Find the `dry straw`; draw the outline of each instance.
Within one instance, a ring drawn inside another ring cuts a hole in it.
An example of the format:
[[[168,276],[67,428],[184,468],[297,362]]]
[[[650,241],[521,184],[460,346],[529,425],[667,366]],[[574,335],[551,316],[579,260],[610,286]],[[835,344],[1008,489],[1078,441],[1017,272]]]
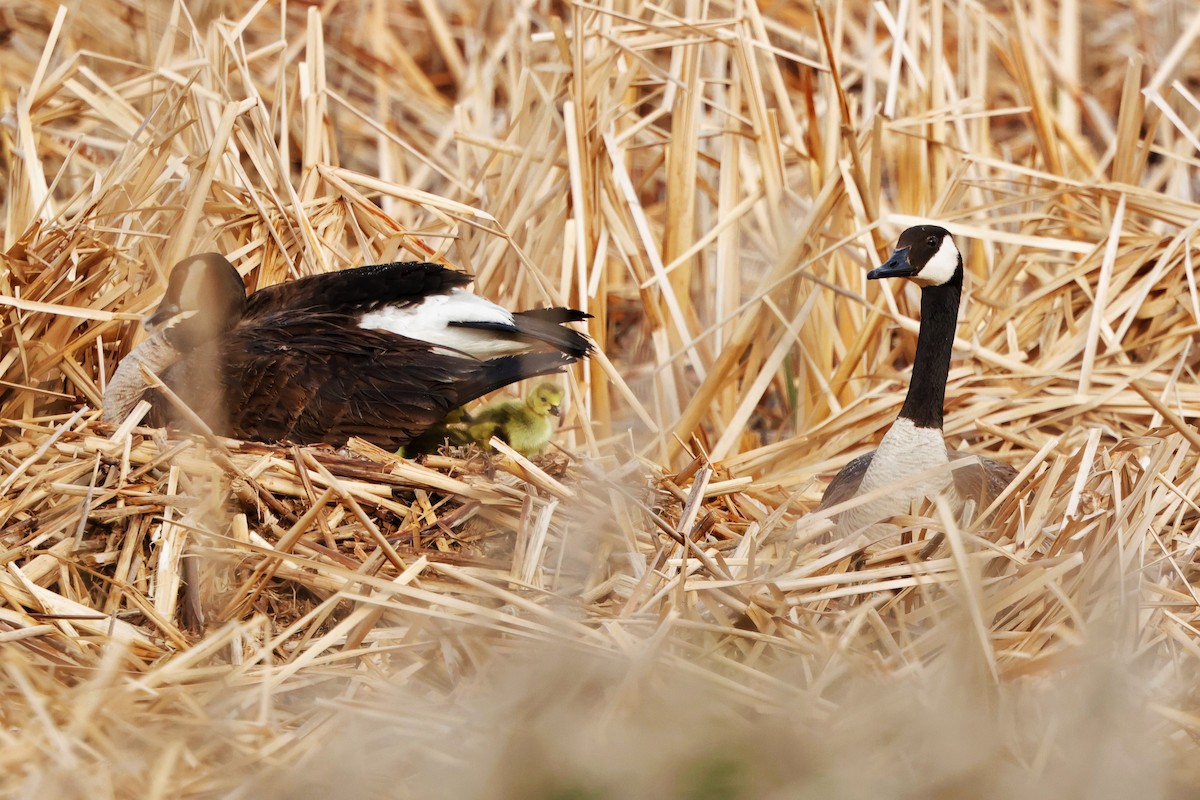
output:
[[[1200,188],[1200,16],[1191,2],[1117,3],[675,3],[99,2],[0,2],[2,217],[0,439],[0,775],[25,796],[222,796],[265,764],[287,772],[336,740],[338,712],[360,712],[397,682],[430,704],[455,698],[507,653],[548,644],[603,661],[642,655],[644,673],[684,678],[741,719],[799,702],[812,720],[851,719],[854,679],[935,674],[947,664],[978,664],[992,689],[1054,678],[1109,646],[1137,671],[1167,774],[1189,779],[1200,708],[1187,682],[1200,670],[1200,604],[1195,590],[1200,491],[1197,360]],[[567,304],[588,310],[600,354],[571,373],[560,449],[544,460],[451,453],[416,464],[356,441],[343,452],[182,437],[130,421],[113,431],[95,423],[104,379],[135,342],[175,260],[203,249],[227,253],[253,288],[316,272],[390,260],[435,260],[473,272],[479,292],[509,305]],[[939,506],[916,509],[908,544],[861,553],[824,539],[829,520],[811,513],[827,476],[878,441],[900,406],[918,328],[916,290],[864,281],[902,228],[939,219],[968,251],[968,278],[945,409],[949,441],[1022,469],[989,526],[963,529]],[[1005,761],[1038,773],[1062,757],[1049,733],[1004,738]],[[415,737],[398,746],[428,763],[461,767],[466,757]],[[449,724],[441,709],[411,726]]]

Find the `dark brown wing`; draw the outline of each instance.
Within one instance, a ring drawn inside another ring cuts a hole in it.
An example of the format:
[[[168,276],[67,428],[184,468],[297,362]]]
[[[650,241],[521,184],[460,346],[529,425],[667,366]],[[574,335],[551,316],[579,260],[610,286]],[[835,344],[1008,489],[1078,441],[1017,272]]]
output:
[[[533,353],[481,361],[434,351],[429,344],[383,331],[361,329],[345,314],[291,311],[244,321],[222,339],[219,384],[197,367],[203,366],[188,357],[166,379],[194,409],[200,410],[210,424],[226,422],[218,431],[239,437],[273,441],[341,444],[353,435],[387,448],[398,448],[442,420],[451,410],[483,394],[524,378],[559,371],[574,359],[558,353]],[[218,401],[204,399],[216,389],[224,396]]]
[[[279,311],[318,311],[362,314],[384,305],[414,303],[432,295],[445,293],[470,283],[473,276],[435,264],[420,262],[398,262],[362,267],[309,276],[263,288],[249,295],[245,318],[263,317]]]
[[[982,512],[1000,495],[1016,476],[1018,471],[1010,465],[980,456],[977,463],[953,468],[953,478],[956,491],[964,501],[974,499],[977,512]],[[966,452],[954,450],[947,448],[947,455],[952,462],[964,459],[972,455]]]
[[[848,462],[837,474],[827,488],[818,507],[819,510],[833,506],[850,499],[856,495],[876,451],[871,451]]]
[[[248,298],[244,319],[264,318],[278,312],[312,311],[361,315],[385,306],[404,306],[418,303],[430,296],[447,293],[472,282],[472,276],[435,264],[419,262],[398,262],[369,266],[310,276],[260,289]],[[588,319],[590,315],[574,309],[557,307],[514,312],[514,324],[462,321],[451,323],[458,326],[493,330],[497,337],[532,343],[542,342],[574,357],[585,357],[594,346],[587,336],[563,325]]]

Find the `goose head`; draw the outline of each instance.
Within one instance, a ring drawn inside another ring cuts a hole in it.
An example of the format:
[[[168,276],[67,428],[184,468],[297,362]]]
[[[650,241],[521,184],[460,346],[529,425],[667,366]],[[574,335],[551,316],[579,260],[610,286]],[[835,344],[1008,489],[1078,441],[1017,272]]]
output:
[[[224,256],[213,252],[189,257],[179,262],[172,270],[165,295],[155,312],[143,322],[151,335],[164,337],[178,352],[186,352],[218,337],[233,327],[243,317],[247,302],[244,285],[237,271]]]
[[[949,283],[957,277],[961,280],[962,258],[948,230],[932,225],[919,225],[907,229],[900,235],[895,251],[885,263],[868,273],[868,279],[879,279],[897,277],[909,278],[922,287],[941,286]]]
[[[562,388],[553,382],[542,382],[536,386],[527,399],[527,404],[532,411],[538,415],[544,417],[548,415],[559,416],[561,403],[564,395]]]

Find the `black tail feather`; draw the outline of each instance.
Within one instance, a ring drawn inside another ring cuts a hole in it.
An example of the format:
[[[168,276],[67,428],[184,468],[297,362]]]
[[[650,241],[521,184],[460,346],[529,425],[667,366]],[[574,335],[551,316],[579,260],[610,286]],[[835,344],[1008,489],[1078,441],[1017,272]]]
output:
[[[515,313],[514,316],[528,318],[537,319],[556,324],[581,321],[592,318],[590,314],[574,309],[563,307],[548,307],[550,308],[531,309]]]
[[[593,348],[593,342],[584,334],[563,326],[563,323],[581,321],[591,317],[582,311],[566,308],[544,308],[513,313],[515,326],[489,322],[456,321],[451,324],[456,326],[497,331],[519,340],[544,343],[576,358],[586,357]]]
[[[539,339],[575,357],[585,357],[590,354],[593,344],[587,336],[579,332],[562,326],[564,323],[584,321],[592,315],[574,309],[559,307],[534,309],[514,313],[514,318],[518,328],[521,332]]]

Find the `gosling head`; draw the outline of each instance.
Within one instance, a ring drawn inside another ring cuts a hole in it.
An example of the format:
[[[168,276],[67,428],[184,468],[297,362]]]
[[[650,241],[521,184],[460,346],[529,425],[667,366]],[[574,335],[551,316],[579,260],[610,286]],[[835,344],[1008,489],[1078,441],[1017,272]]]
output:
[[[537,385],[527,398],[527,404],[532,411],[540,416],[554,415],[559,416],[560,408],[564,395],[563,389],[555,383],[549,382],[544,382]]]
[[[922,287],[939,286],[949,283],[957,276],[961,279],[962,257],[947,229],[931,225],[919,225],[907,229],[900,235],[895,251],[885,263],[868,273],[868,279],[903,277],[909,278]]]
[[[165,295],[155,312],[143,322],[150,334],[164,336],[179,352],[186,352],[219,336],[233,327],[245,312],[247,301],[244,285],[237,271],[224,256],[214,253],[206,253],[189,257],[179,262],[172,270]]]

